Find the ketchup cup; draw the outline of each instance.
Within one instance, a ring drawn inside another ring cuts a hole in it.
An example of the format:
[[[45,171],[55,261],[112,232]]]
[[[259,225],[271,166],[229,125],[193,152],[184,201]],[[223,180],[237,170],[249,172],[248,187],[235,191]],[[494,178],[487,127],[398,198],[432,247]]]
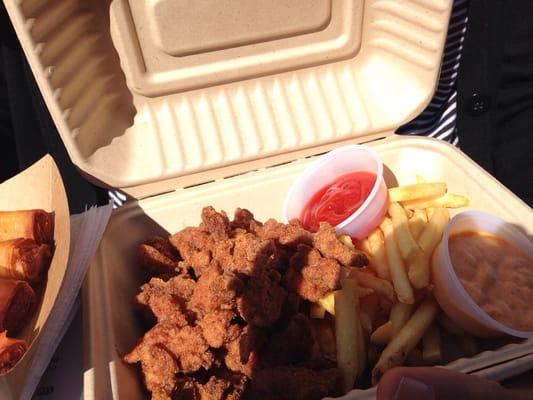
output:
[[[294,218],[300,218],[304,208],[315,193],[341,176],[348,173],[360,171],[369,172],[376,175],[376,180],[368,196],[358,209],[335,227],[338,234],[346,234],[356,239],[362,239],[380,224],[386,212],[388,204],[388,191],[383,178],[383,164],[377,153],[372,149],[363,145],[348,145],[333,150],[320,157],[305,169],[292,185],[286,196],[283,207],[283,217],[286,222]]]
[[[500,336],[505,334],[523,338],[533,337],[533,331],[521,331],[510,328],[492,318],[470,297],[462,285],[453,267],[449,251],[449,239],[451,235],[467,231],[477,231],[493,234],[513,245],[529,257],[533,257],[533,244],[518,230],[510,224],[493,215],[478,211],[467,211],[458,214],[450,220],[443,234],[442,240],[433,254],[432,261],[432,273],[435,297],[443,310],[455,323],[468,332],[478,337],[491,337]]]

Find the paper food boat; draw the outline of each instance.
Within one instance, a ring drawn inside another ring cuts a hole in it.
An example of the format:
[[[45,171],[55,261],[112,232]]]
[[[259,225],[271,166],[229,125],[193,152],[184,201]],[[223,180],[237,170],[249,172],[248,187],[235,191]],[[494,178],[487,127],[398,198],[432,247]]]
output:
[[[3,0],[45,100],[73,162],[92,180],[106,186],[118,187],[137,199],[114,213],[91,268],[84,295],[87,322],[85,388],[86,399],[140,399],[146,396],[136,373],[119,359],[142,334],[129,300],[136,291],[141,278],[135,274],[135,250],[140,241],[157,232],[173,232],[198,223],[202,206],[210,205],[232,212],[237,206],[250,208],[258,218],[280,217],[282,200],[291,182],[313,156],[346,143],[367,142],[384,158],[387,182],[409,183],[417,173],[429,180],[444,180],[452,191],[468,195],[474,208],[491,212],[513,222],[531,236],[533,228],[533,211],[454,147],[431,139],[393,136],[393,130],[420,113],[432,97],[438,77],[452,0],[278,0],[274,2],[252,2],[244,0],[208,0],[200,2],[181,0],[100,0],[89,2],[78,0]],[[484,371],[498,378],[520,372],[521,358],[533,352],[531,340],[451,363],[450,367],[467,372]],[[372,398],[374,391],[351,391],[349,398]]]
[[[0,210],[5,211],[32,209],[40,209],[54,213],[55,221],[54,238],[56,247],[46,279],[46,283],[37,307],[32,317],[23,330],[17,337],[26,340],[29,345],[27,352],[14,368],[8,373],[0,377],[0,398],[8,400],[18,399],[24,387],[28,371],[40,344],[41,332],[45,329],[48,318],[58,298],[58,294],[66,272],[69,253],[70,235],[70,218],[67,198],[61,177],[54,161],[51,156],[46,156],[39,161],[14,177],[0,184]]]

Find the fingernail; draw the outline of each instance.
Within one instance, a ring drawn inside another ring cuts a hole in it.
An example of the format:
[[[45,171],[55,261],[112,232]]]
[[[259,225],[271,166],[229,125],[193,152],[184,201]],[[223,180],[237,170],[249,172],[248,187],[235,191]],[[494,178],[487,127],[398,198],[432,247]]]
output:
[[[434,393],[432,387],[420,381],[407,377],[402,377],[399,383],[395,393],[392,400],[435,400]]]

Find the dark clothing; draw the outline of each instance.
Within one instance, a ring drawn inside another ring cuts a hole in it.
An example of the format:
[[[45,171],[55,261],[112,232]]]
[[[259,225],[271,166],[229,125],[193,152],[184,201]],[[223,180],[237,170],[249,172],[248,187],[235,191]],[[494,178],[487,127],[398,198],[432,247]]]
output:
[[[458,76],[458,117],[457,126],[461,149],[531,206],[533,202],[533,25],[531,19],[533,12],[533,2],[529,0],[470,0],[469,16],[461,63]]]

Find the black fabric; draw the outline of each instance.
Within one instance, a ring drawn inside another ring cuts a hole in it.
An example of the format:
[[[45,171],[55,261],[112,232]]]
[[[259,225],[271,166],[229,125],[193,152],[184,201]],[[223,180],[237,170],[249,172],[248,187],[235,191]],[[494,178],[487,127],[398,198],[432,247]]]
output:
[[[29,166],[47,153],[51,154],[58,165],[64,181],[69,201],[71,213],[81,213],[88,206],[107,202],[107,196],[106,191],[87,182],[72,163],[60,138],[21,49],[6,12],[3,3],[0,7],[0,168],[0,177],[2,181]]]
[[[458,121],[457,125],[461,148],[483,167],[531,206],[533,202],[533,24],[530,19],[533,14],[533,0],[472,0],[469,9],[469,18],[461,64],[458,77]]]

